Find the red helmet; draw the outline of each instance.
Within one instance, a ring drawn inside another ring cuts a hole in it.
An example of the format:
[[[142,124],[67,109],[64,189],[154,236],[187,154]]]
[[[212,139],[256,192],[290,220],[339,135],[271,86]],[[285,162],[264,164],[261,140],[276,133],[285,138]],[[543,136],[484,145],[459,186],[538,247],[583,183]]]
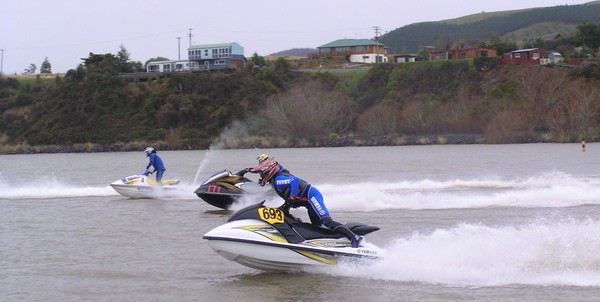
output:
[[[261,163],[257,166],[251,169],[251,172],[258,173],[259,173],[260,176],[259,183],[262,187],[263,186],[271,180],[278,171],[279,173],[279,166],[278,162],[272,159],[267,159]]]

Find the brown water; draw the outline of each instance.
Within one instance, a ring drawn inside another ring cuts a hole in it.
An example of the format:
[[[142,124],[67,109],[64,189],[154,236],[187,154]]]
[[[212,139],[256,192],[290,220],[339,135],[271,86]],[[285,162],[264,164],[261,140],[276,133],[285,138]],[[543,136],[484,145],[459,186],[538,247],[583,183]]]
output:
[[[180,178],[190,194],[167,200],[131,200],[116,194],[107,184],[114,180],[143,170],[147,161],[142,152],[118,153],[27,155],[0,155],[0,301],[227,301],[360,301],[438,301],[461,300],[494,301],[597,301],[600,291],[600,178],[596,170],[599,144],[588,144],[588,151],[583,153],[574,145],[544,145],[392,147],[159,152],[167,164],[167,177]],[[231,212],[214,208],[193,195],[194,179],[202,180],[218,170],[228,168],[234,171],[252,164],[260,152],[268,152],[293,172],[319,187],[334,218],[339,221],[361,221],[380,226],[381,230],[368,236],[370,241],[388,250],[392,256],[384,262],[363,267],[348,265],[293,274],[263,273],[226,260],[213,252],[202,237],[205,232],[225,222]]]

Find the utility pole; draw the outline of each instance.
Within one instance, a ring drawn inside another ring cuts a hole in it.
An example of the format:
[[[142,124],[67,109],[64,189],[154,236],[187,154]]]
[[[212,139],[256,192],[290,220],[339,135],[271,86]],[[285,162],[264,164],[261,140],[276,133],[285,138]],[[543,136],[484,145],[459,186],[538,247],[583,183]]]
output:
[[[380,27],[378,26],[374,26],[375,33],[376,51],[376,62],[374,63],[379,63],[378,45],[379,44],[378,39],[379,41],[379,33]]]
[[[0,64],[0,78],[3,74],[3,55],[4,49],[0,49],[1,53]]]
[[[178,41],[178,60],[181,60],[180,55],[180,43],[181,37],[177,37]]]
[[[192,28],[189,28],[189,35],[188,33],[189,41],[189,47],[193,46],[192,45],[192,35],[193,37],[192,32]]]

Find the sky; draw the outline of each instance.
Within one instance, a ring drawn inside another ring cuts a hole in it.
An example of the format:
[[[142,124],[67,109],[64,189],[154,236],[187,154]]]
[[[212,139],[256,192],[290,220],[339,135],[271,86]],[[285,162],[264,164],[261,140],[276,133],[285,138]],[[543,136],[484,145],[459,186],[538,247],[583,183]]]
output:
[[[0,32],[1,66],[3,74],[21,74],[32,64],[36,65],[38,71],[45,58],[51,63],[53,73],[63,73],[78,66],[90,53],[101,54],[109,53],[117,54],[121,45],[130,53],[130,59],[144,63],[150,58],[163,57],[171,60],[186,59],[189,45],[237,42],[242,46],[247,57],[257,54],[263,56],[294,48],[314,48],[339,39],[367,39],[375,37],[375,27],[379,28],[380,35],[412,23],[446,20],[483,12],[493,12],[538,7],[583,4],[593,0],[558,0],[492,1],[470,0],[453,1],[443,0],[414,1],[380,0],[357,1],[353,0],[239,0],[217,1],[185,0],[0,0]]]

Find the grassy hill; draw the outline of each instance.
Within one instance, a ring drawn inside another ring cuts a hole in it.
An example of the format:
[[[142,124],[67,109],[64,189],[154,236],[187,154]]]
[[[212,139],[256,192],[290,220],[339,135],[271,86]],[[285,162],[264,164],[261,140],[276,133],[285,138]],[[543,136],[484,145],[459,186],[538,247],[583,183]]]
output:
[[[551,7],[488,13],[484,12],[459,18],[434,22],[427,22],[411,24],[394,30],[382,36],[380,41],[389,47],[389,53],[415,53],[425,46],[434,46],[441,48],[452,42],[472,42],[488,40],[493,35],[500,37],[506,41],[524,42],[547,34],[558,33],[564,36],[574,33],[576,26],[585,22],[600,23],[600,1],[594,1],[580,5],[567,5]]]
[[[293,48],[295,49],[291,49],[271,54],[268,56],[277,57],[284,57],[288,56],[297,57],[307,57],[309,54],[314,53],[318,53],[318,50],[313,48]]]

